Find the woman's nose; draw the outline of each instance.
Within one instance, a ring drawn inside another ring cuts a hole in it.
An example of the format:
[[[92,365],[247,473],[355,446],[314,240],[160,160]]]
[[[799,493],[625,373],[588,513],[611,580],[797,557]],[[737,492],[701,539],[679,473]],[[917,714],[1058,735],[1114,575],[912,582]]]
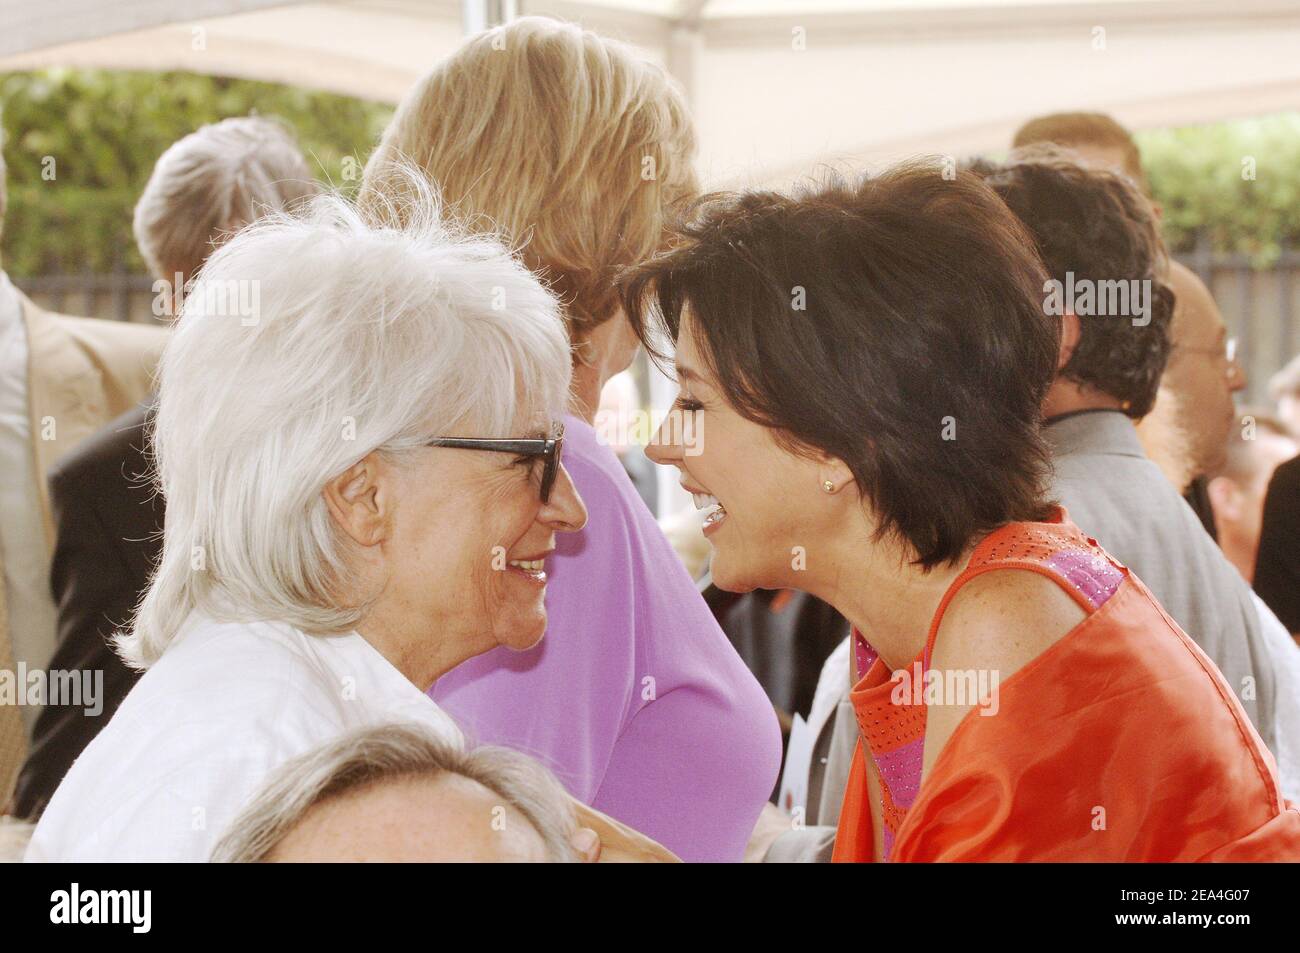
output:
[[[659,465],[669,466],[674,464],[682,458],[681,446],[677,438],[679,429],[674,422],[674,412],[670,412],[655,432],[645,450],[646,456],[653,462]]]
[[[588,512],[566,468],[561,463],[547,503],[543,504],[539,519],[556,530],[562,532],[577,532],[587,524]]]

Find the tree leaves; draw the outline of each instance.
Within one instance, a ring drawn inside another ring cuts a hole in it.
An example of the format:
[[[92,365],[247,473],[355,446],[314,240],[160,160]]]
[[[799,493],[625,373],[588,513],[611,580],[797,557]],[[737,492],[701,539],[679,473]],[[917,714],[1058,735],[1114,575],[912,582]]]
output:
[[[1172,251],[1187,252],[1203,241],[1214,251],[1246,253],[1257,268],[1271,265],[1284,245],[1300,248],[1300,114],[1291,114],[1212,125],[1143,132],[1137,137],[1154,196],[1164,208],[1163,231]]]
[[[130,271],[145,274],[131,231],[132,210],[158,156],[175,141],[206,123],[254,112],[285,121],[297,133],[301,147],[320,179],[349,191],[360,184],[344,177],[344,158],[354,157],[349,172],[361,167],[391,115],[391,106],[269,83],[194,74],[54,69],[36,72],[0,74],[0,105],[5,133],[4,148],[8,174],[8,209],[0,243],[0,260],[11,275],[22,277],[56,273],[108,272],[119,257]]]

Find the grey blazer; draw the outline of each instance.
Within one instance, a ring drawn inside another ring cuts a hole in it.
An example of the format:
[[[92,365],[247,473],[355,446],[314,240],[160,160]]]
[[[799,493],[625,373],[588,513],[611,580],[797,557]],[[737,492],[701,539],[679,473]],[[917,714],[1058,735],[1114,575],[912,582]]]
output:
[[[1054,473],[1051,493],[1066,509],[1071,520],[1141,579],[1170,615],[1218,666],[1267,746],[1275,753],[1275,674],[1250,589],[1205,530],[1195,513],[1144,453],[1132,422],[1119,411],[1090,411],[1066,416],[1046,426],[1044,433],[1052,449]]]

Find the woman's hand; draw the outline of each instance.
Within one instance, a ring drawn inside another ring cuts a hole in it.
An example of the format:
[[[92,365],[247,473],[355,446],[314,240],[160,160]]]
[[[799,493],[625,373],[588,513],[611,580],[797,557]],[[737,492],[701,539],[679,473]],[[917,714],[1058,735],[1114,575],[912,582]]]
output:
[[[657,842],[608,816],[575,800],[574,807],[580,829],[574,837],[574,845],[580,857],[588,862],[615,863],[631,863],[646,862],[677,863],[681,860]],[[594,833],[598,840],[593,851],[582,847],[581,840],[585,839],[584,829]]]
[[[759,817],[746,849],[744,861],[748,863],[762,862],[772,844],[784,833],[793,829],[793,817],[767,801],[760,813]]]
[[[588,827],[579,827],[570,840],[570,844],[574,851],[579,862],[586,863],[594,863],[599,861],[602,847],[600,838],[596,831]]]

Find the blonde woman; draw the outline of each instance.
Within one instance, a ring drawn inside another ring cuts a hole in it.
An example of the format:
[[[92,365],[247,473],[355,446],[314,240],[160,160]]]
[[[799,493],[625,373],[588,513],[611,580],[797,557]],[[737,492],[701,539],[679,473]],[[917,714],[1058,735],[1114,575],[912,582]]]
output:
[[[531,651],[494,650],[439,678],[432,694],[475,739],[532,753],[553,769],[573,795],[658,840],[685,860],[739,861],[780,766],[780,737],[772,707],[711,616],[696,588],[609,447],[600,443],[592,423],[604,383],[631,363],[639,344],[618,304],[614,281],[618,269],[644,261],[661,248],[670,208],[695,194],[694,135],[683,98],[662,71],[620,44],[556,20],[528,17],[475,37],[409,92],[367,166],[363,192],[379,203],[405,187],[393,171],[404,161],[421,166],[462,220],[504,233],[560,296],[574,352],[572,396],[567,410],[564,462],[591,514],[585,530],[557,540],[558,550],[547,559],[549,637]]]

